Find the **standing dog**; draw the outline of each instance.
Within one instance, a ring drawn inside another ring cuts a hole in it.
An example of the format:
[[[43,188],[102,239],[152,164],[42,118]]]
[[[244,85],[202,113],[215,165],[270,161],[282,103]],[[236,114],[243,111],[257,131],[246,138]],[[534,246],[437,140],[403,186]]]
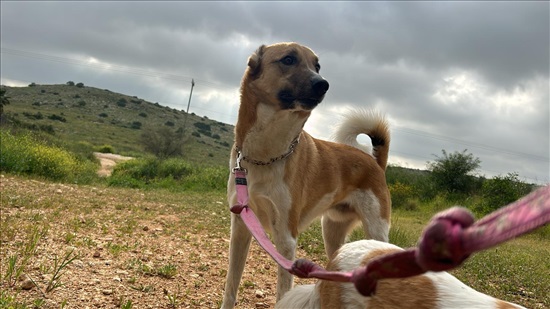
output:
[[[390,198],[385,179],[385,171],[389,149],[389,133],[386,121],[375,113],[359,112],[349,117],[337,133],[337,143],[318,140],[303,131],[303,127],[311,112],[322,100],[329,87],[328,82],[319,75],[320,66],[317,55],[307,47],[294,43],[281,43],[268,46],[261,46],[248,58],[248,65],[241,83],[241,101],[235,132],[235,141],[230,161],[231,168],[235,167],[238,157],[241,166],[248,170],[249,206],[255,213],[266,230],[270,231],[278,251],[289,260],[294,260],[297,236],[317,217],[322,216],[323,236],[327,255],[331,256],[344,242],[347,234],[357,222],[361,222],[367,235],[378,240],[387,241],[390,223]],[[232,214],[229,265],[222,308],[233,308],[252,236],[239,216]],[[292,276],[279,266],[277,286],[277,300],[292,287]],[[358,146],[356,136],[362,133],[369,135],[373,145],[372,154],[346,144]],[[228,201],[231,206],[238,204],[234,180],[231,175],[228,184]]]
[[[446,272],[428,272],[422,275],[401,279],[387,279],[379,281],[375,294],[371,297],[365,297],[358,293],[353,283],[344,283],[325,281],[319,281],[315,284],[296,286],[291,290],[275,305],[276,309],[369,309],[377,308],[390,309],[472,309],[476,308],[497,309],[525,308],[492,297],[479,292],[467,286],[453,276]],[[373,240],[362,240],[343,245],[327,266],[328,270],[348,272],[365,265],[372,259],[384,254],[396,252],[403,249],[390,244]]]

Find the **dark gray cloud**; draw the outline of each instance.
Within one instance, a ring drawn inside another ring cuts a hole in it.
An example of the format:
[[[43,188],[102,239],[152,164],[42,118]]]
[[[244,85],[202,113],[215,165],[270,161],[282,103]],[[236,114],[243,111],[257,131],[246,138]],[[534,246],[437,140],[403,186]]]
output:
[[[132,95],[181,109],[186,107],[191,77],[196,83],[191,111],[234,124],[238,105],[238,88],[248,55],[261,44],[282,41],[296,41],[312,47],[321,58],[322,73],[332,84],[325,100],[314,113],[307,128],[318,137],[328,138],[331,124],[344,107],[373,107],[384,111],[391,119],[393,130],[391,161],[412,167],[423,167],[444,149],[451,151],[467,149],[482,160],[482,173],[491,176],[515,171],[529,180],[549,182],[549,138],[550,4],[545,2],[208,2],[1,2],[2,83],[62,83],[71,80]]]

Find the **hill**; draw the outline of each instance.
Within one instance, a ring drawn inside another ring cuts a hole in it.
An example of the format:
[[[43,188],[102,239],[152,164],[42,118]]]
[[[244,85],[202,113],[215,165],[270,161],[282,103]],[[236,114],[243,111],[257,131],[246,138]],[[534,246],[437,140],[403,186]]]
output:
[[[33,83],[26,87],[14,87],[2,86],[10,102],[4,109],[6,118],[25,127],[45,131],[68,143],[88,143],[96,147],[107,145],[113,146],[117,153],[136,156],[145,152],[139,138],[145,130],[152,130],[165,126],[177,131],[183,131],[185,143],[184,148],[184,157],[191,162],[212,165],[226,165],[228,156],[233,140],[233,126],[193,114],[154,103],[136,97],[113,92],[107,89],[100,89],[80,84],[40,85]]]

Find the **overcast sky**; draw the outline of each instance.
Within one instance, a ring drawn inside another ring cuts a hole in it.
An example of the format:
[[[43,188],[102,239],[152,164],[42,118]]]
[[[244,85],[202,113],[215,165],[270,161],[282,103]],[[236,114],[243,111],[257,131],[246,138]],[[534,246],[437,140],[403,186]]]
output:
[[[329,139],[333,125],[343,111],[358,107],[375,108],[386,114],[390,121],[392,136],[390,163],[406,167],[426,169],[426,162],[442,155],[441,149],[451,152],[466,150],[482,160],[478,174],[488,177],[516,172],[523,181],[549,183],[549,128],[550,2],[222,2],[51,2],[1,1],[1,81],[2,85],[57,84],[72,81],[133,96],[182,110],[186,109],[190,91],[191,79],[195,80],[190,112],[226,123],[235,124],[239,100],[239,85],[248,57],[259,45],[291,40],[309,46],[320,56],[321,73],[331,84],[324,101],[314,111],[306,126],[307,131],[318,138]]]

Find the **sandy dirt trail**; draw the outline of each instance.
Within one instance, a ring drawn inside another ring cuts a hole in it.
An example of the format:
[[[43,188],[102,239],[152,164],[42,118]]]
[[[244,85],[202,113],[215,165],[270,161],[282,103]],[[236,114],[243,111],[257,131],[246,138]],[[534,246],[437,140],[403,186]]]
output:
[[[110,176],[113,170],[115,165],[119,162],[127,161],[128,160],[133,159],[133,157],[128,157],[110,153],[106,153],[94,152],[94,156],[100,161],[101,166],[97,173],[102,177],[106,177]]]

